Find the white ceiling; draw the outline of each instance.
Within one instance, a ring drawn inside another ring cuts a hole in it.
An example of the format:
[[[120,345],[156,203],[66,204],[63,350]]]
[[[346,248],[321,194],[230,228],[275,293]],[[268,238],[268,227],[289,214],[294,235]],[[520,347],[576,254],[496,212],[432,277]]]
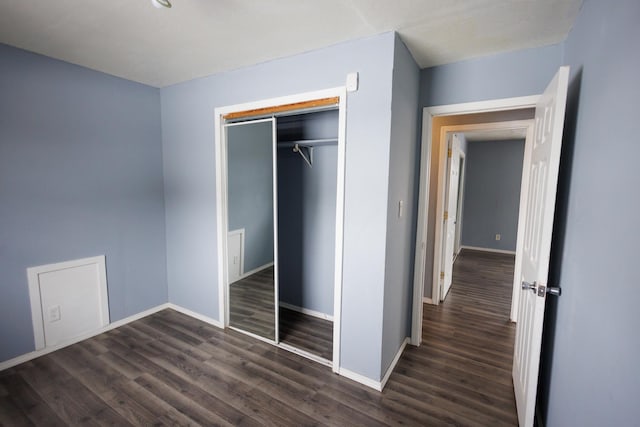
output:
[[[157,9],[147,0],[1,0],[0,5],[0,42],[153,86],[159,87],[311,50],[351,39],[397,30],[422,68],[498,52],[558,43],[567,36],[583,0],[172,0],[172,9]]]

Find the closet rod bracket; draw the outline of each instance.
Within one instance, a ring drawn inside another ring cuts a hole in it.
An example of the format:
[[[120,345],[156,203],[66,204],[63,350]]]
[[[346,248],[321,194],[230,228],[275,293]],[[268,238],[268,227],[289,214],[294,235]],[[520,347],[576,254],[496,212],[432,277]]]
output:
[[[312,167],[313,159],[313,147],[303,146],[301,146],[297,143],[295,143],[293,148],[293,152],[296,152],[300,154],[300,155],[305,161],[310,168]],[[303,149],[303,148],[307,150],[308,156],[304,154]]]

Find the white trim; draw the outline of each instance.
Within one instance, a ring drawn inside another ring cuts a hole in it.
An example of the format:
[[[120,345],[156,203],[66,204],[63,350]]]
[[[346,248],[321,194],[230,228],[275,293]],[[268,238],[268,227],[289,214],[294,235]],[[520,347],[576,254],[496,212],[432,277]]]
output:
[[[384,388],[390,376],[401,357],[404,350],[409,342],[410,344],[410,338],[406,337],[395,356],[381,381],[376,381],[362,375],[349,370],[348,369],[340,368],[338,373],[340,375],[381,392]]]
[[[274,115],[272,118],[272,188],[273,228],[273,245],[274,267],[274,318],[275,322],[274,341],[278,344],[280,335],[279,314],[278,306],[279,300],[279,230],[278,226],[279,222],[279,217],[278,210],[279,206],[278,201],[278,173],[277,130],[277,119]]]
[[[124,325],[171,307],[169,303],[165,303],[125,318],[114,322],[104,327],[86,334],[76,337],[69,341],[59,344],[30,352],[2,362],[0,362],[0,371],[7,369],[36,358],[53,352],[109,331]]]
[[[456,215],[456,227],[454,247],[454,262],[462,247],[462,233],[463,221],[464,199],[464,194],[466,178],[466,153],[460,150],[459,174],[459,180],[458,195]],[[469,143],[465,136],[465,142]]]
[[[467,131],[503,129],[501,130],[524,129],[530,129],[533,125],[533,119],[526,120],[517,120],[498,122],[461,125],[440,126],[439,170],[437,184],[437,200],[435,218],[434,256],[433,261],[433,266],[441,266],[443,258],[442,253],[444,249],[444,241],[445,237],[443,233],[443,222],[445,207],[445,197],[448,171],[447,164],[447,135],[456,132],[462,133]],[[432,274],[432,297],[437,305],[442,299],[440,281],[440,269],[434,267]]]
[[[333,316],[328,314],[295,305],[280,301],[279,306],[287,309],[301,313],[307,315],[329,321],[333,321]]]
[[[339,97],[338,141],[337,158],[336,209],[335,234],[334,288],[333,333],[333,345],[332,370],[335,374],[339,372],[341,343],[341,324],[343,273],[343,253],[344,231],[344,212],[346,152],[346,124],[347,94],[345,86],[335,90]]]
[[[227,206],[226,183],[227,170],[224,128],[224,116],[229,113],[332,97],[339,97],[338,108],[339,113],[338,128],[338,143],[335,241],[334,294],[333,364],[333,371],[338,373],[340,357],[342,291],[343,251],[345,163],[346,121],[347,94],[345,86],[279,97],[240,104],[215,108],[214,115],[216,172],[216,217],[218,268],[218,294],[219,310],[222,322],[225,327],[229,325],[229,313],[227,309],[228,293],[226,263]]]
[[[37,266],[27,268],[27,273],[31,310],[34,338],[34,346],[36,350],[44,349],[46,345],[39,276],[41,274],[67,269],[90,265],[96,265],[98,272],[98,292],[101,328],[109,325],[109,310],[107,286],[105,255],[91,257]]]
[[[238,277],[234,282],[241,279],[245,277],[244,267],[245,245],[245,228],[241,228],[229,231],[227,234],[227,243],[230,236],[238,234],[240,235],[240,273]]]
[[[412,318],[411,340],[411,344],[415,346],[420,346],[422,339],[422,328],[423,306],[421,302],[424,295],[424,289],[426,258],[426,250],[427,238],[429,226],[428,221],[430,168],[431,160],[431,137],[426,135],[430,132],[430,117],[424,112],[423,117],[420,171],[418,211],[417,228],[416,235],[414,269],[414,280]]]
[[[362,375],[349,370],[344,368],[340,368],[338,373],[342,376],[357,382],[361,384],[371,388],[377,391],[382,391],[382,385],[380,381],[376,381]]]
[[[288,344],[283,342],[280,342],[275,345],[280,348],[295,354],[323,365],[328,367],[332,367],[332,362],[329,360],[317,355],[294,346]]]
[[[186,315],[193,318],[204,322],[222,329],[224,328],[223,324],[219,320],[208,317],[209,316],[202,315],[193,311],[175,304],[171,303],[167,303],[165,308],[171,309]]]
[[[517,251],[507,250],[495,249],[491,248],[481,247],[463,245],[459,248],[469,250],[487,252],[505,254],[515,255]]]
[[[414,272],[414,282],[411,341],[412,345],[419,345],[422,337],[422,300],[425,282],[424,274],[426,259],[426,237],[428,229],[427,224],[429,201],[430,165],[431,159],[433,118],[438,116],[468,114],[485,112],[502,111],[526,108],[535,108],[536,103],[540,99],[540,95],[529,96],[438,106],[423,108],[423,120],[421,146],[420,180],[419,185],[419,202]],[[438,303],[439,295],[432,294],[434,305]]]
[[[473,102],[426,107],[422,110],[428,112],[430,116],[446,116],[468,114],[493,112],[506,111],[527,108],[534,108],[540,98],[540,95],[534,95],[490,100]]]
[[[434,305],[433,299],[432,298],[424,297],[423,296],[422,302],[428,304]]]
[[[410,340],[409,338],[405,338],[394,358],[381,381],[381,390],[384,388],[389,378],[398,362],[399,361],[406,346]]]

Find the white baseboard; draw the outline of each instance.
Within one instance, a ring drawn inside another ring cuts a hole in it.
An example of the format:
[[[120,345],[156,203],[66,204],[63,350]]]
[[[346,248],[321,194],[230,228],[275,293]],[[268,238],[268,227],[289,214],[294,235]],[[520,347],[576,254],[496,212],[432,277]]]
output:
[[[479,247],[471,246],[461,246],[461,249],[466,249],[470,250],[488,252],[506,254],[514,255],[517,253],[514,251],[504,250],[488,248]]]
[[[382,385],[380,381],[376,381],[362,375],[349,370],[344,368],[339,368],[338,374],[366,386],[376,390],[377,391],[382,391]]]
[[[434,303],[432,298],[423,297],[423,303],[429,304],[433,305]]]
[[[223,322],[200,314],[185,308],[172,303],[168,303],[166,308],[169,308],[191,317],[202,321],[222,329],[224,328]]]
[[[399,360],[407,344],[408,344],[410,340],[407,336],[403,342],[381,381],[376,381],[357,373],[344,368],[339,368],[338,374],[378,391],[382,391]]]
[[[287,309],[311,316],[319,318],[326,320],[333,321],[333,316],[331,315],[312,310],[290,304],[280,301],[279,306]]]
[[[0,362],[0,371],[4,370],[25,362],[77,343],[103,333],[153,314],[168,308],[172,308],[169,303],[165,303],[117,321],[111,323],[104,327],[86,334],[81,335],[63,343],[27,353],[5,361]]]
[[[408,344],[410,340],[407,336],[403,342],[400,347],[394,358],[381,381],[381,390],[384,388],[390,376],[398,362],[407,344]]]

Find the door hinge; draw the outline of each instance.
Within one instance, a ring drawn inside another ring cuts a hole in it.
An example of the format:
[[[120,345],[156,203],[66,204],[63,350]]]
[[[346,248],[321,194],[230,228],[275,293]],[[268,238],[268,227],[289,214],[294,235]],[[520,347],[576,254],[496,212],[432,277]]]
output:
[[[445,275],[446,274],[442,271],[440,274],[440,278],[443,279],[444,279]]]
[[[445,221],[448,220],[448,211],[445,211],[443,215],[443,218]]]
[[[451,158],[452,156],[452,149],[448,149],[448,158]]]

